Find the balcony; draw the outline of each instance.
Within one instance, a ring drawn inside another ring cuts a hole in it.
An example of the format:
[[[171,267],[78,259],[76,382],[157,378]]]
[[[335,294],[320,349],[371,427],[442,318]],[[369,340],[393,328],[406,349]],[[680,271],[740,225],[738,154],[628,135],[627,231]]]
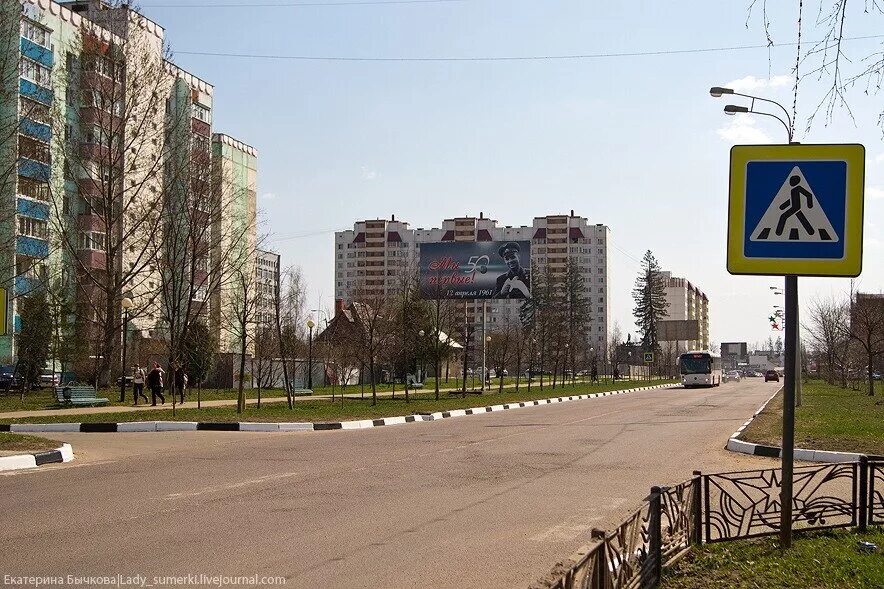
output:
[[[16,237],[16,253],[33,258],[43,259],[48,257],[49,249],[47,241],[29,236],[20,235]]]
[[[123,119],[118,115],[114,115],[109,112],[90,105],[80,107],[80,121],[82,125],[93,125],[104,128],[120,129],[123,125]]]
[[[18,170],[18,174],[41,182],[47,182],[50,178],[50,165],[25,158],[19,158]]]
[[[106,232],[105,222],[101,216],[93,214],[81,214],[78,216],[77,223],[78,229],[82,231],[89,231]]]
[[[19,86],[19,91],[21,95],[30,98],[47,105],[51,105],[54,96],[52,91],[25,79],[20,79]]]
[[[39,288],[41,284],[41,280],[37,277],[17,276],[14,282],[14,291],[16,295],[26,295]]]
[[[49,205],[39,202],[19,197],[16,204],[16,212],[20,215],[44,221],[48,220],[50,212]]]
[[[47,125],[33,121],[23,117],[20,120],[20,126],[19,126],[21,133],[44,143],[50,143],[52,134],[51,128]]]
[[[95,269],[106,269],[106,253],[101,251],[91,250],[84,250],[78,250],[78,257],[80,261],[86,268]]]
[[[90,199],[103,196],[101,183],[95,179],[86,177],[88,178],[79,178],[76,182],[79,193],[82,197]]]
[[[52,68],[54,64],[54,53],[49,49],[35,43],[29,39],[22,37],[20,39],[20,47],[22,56],[32,60],[48,68]]]

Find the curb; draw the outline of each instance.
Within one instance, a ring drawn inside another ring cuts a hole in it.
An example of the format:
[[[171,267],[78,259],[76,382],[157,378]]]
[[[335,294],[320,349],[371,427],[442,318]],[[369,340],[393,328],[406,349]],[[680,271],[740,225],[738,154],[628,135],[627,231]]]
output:
[[[4,457],[0,457],[0,471],[7,471],[34,468],[47,464],[69,462],[75,458],[70,444],[64,443],[61,447],[50,451],[10,456]]]
[[[522,402],[430,413],[372,419],[337,422],[264,423],[248,422],[188,422],[166,421],[71,423],[33,424],[0,424],[0,431],[20,433],[58,432],[77,433],[163,432],[170,431],[234,431],[269,432],[351,430],[430,421],[550,404],[612,396],[677,386],[670,383],[645,387]]]
[[[783,388],[780,388],[766,401],[753,414],[728,440],[726,449],[733,452],[772,458],[780,458],[782,450],[780,447],[751,443],[739,439],[743,432],[766,407]],[[859,461],[860,457],[865,456],[872,459],[882,459],[882,457],[873,456],[857,453],[794,448],[794,459],[809,462],[836,463]]]

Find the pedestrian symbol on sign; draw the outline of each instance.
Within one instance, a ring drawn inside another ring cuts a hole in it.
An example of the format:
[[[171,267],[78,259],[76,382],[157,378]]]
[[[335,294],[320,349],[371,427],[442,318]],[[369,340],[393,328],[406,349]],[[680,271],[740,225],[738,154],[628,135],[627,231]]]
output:
[[[838,232],[834,229],[820,203],[806,179],[799,166],[794,166],[773,199],[752,233],[750,241],[785,242],[835,242],[839,239]]]

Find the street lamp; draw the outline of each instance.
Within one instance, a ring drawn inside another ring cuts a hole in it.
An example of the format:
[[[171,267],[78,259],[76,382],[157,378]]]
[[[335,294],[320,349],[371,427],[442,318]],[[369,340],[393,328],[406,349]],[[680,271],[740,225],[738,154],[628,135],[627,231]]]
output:
[[[712,87],[709,92],[712,97],[719,98],[723,95],[731,95],[749,98],[751,102],[749,107],[728,104],[724,108],[724,112],[729,115],[734,115],[739,113],[756,114],[773,118],[782,123],[787,133],[789,143],[793,141],[792,122],[788,112],[782,105],[775,101],[761,97],[736,92],[732,89],[723,87]],[[765,102],[776,106],[781,109],[785,117],[786,121],[774,114],[755,110],[755,101]]]
[[[121,367],[120,400],[121,404],[125,400],[126,380],[126,368],[127,336],[129,316],[129,309],[133,307],[134,303],[130,298],[126,297],[121,300],[121,306],[124,312],[122,340],[122,358]]]
[[[487,347],[491,340],[491,335],[484,337],[483,348],[483,353],[482,366],[483,374],[482,391],[486,390],[485,389],[485,385],[486,381],[490,382],[490,379],[488,377],[486,358]]]
[[[308,328],[309,332],[308,339],[308,364],[307,387],[308,389],[312,390],[312,334],[315,324],[312,319],[308,319],[306,324]]]

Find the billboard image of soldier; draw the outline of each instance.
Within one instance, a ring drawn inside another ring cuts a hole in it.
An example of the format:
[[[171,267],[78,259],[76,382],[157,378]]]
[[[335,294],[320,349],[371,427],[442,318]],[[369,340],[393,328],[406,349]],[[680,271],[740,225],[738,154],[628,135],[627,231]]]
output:
[[[426,299],[526,299],[531,297],[529,268],[530,262],[530,241],[489,241],[485,242],[446,242],[422,244],[420,254],[420,276],[421,296]]]

